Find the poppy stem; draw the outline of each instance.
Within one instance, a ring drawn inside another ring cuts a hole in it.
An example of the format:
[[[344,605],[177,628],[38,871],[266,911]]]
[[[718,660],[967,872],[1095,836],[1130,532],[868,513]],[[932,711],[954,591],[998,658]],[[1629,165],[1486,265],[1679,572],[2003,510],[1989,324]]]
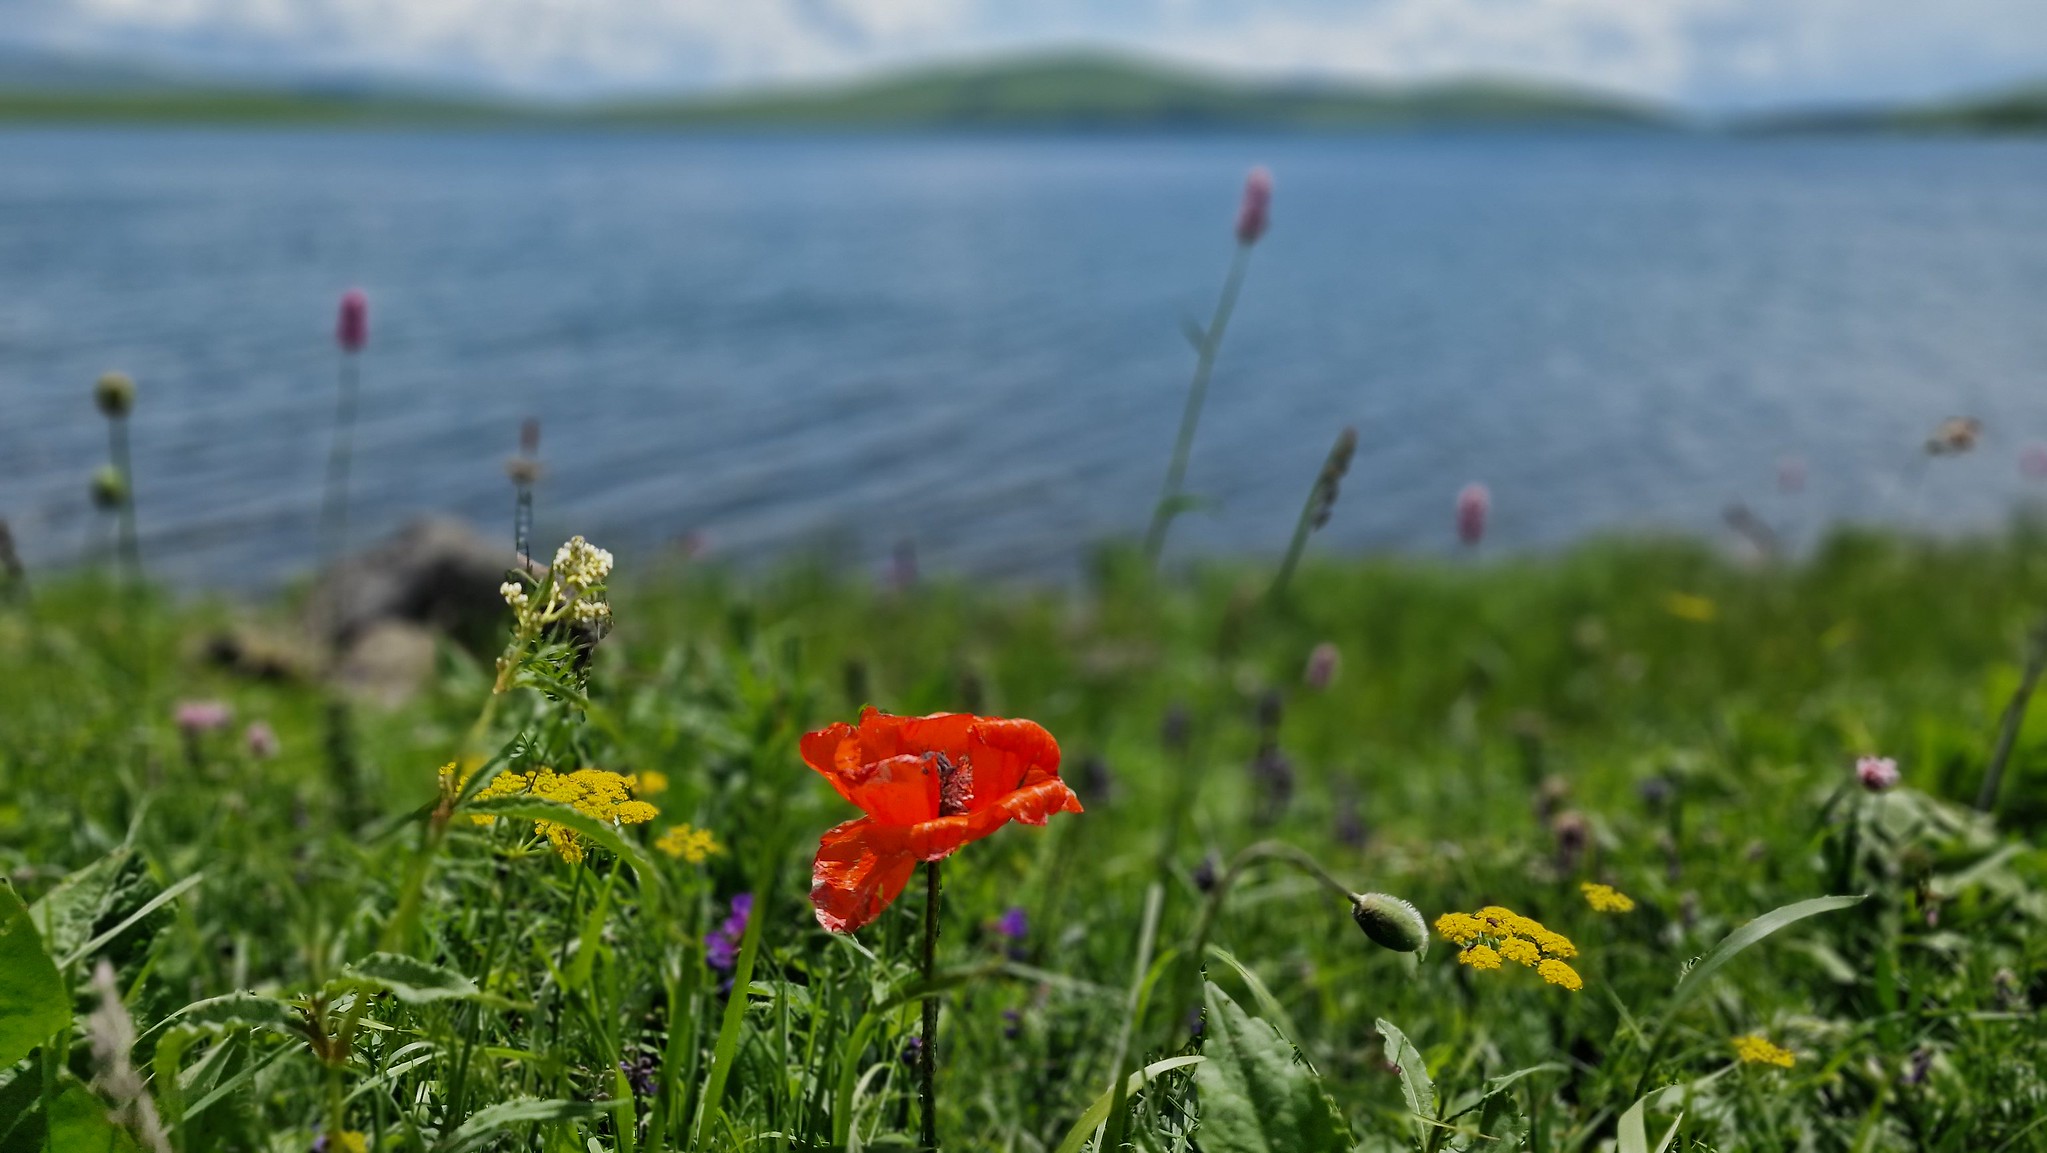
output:
[[[925,863],[927,892],[921,962],[925,989],[922,1010],[922,1031],[918,1055],[918,1068],[921,1120],[921,1149],[935,1153],[938,1147],[937,1136],[935,1079],[939,1000],[934,987],[941,898],[940,861],[933,860]]]

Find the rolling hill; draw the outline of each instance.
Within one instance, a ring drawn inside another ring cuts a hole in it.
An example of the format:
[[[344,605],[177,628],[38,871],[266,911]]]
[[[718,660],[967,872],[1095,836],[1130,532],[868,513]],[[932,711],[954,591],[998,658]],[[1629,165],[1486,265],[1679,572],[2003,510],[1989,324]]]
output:
[[[53,69],[23,69],[24,83],[0,59],[0,120],[91,122],[211,122],[379,124],[451,123],[733,130],[1267,130],[1346,131],[1440,124],[1651,127],[1672,123],[1662,110],[1611,96],[1505,82],[1473,81],[1408,88],[1386,88],[1324,82],[1252,82],[1106,55],[1060,54],[939,67],[836,85],[567,106],[417,94],[360,84],[337,88],[234,85],[79,65],[58,69],[65,83],[37,83]],[[94,74],[118,78],[118,83],[91,84]]]

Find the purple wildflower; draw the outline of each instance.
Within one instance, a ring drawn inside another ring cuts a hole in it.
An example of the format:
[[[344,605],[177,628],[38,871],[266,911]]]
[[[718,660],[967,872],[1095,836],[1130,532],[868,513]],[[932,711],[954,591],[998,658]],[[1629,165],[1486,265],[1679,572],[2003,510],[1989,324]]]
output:
[[[754,898],[751,892],[743,892],[732,897],[729,914],[722,923],[705,937],[707,964],[721,972],[729,972],[734,968],[750,919]]]
[[[1012,906],[1005,911],[997,921],[995,927],[997,933],[1012,941],[1022,941],[1028,934],[1028,919],[1026,911],[1022,907]]]

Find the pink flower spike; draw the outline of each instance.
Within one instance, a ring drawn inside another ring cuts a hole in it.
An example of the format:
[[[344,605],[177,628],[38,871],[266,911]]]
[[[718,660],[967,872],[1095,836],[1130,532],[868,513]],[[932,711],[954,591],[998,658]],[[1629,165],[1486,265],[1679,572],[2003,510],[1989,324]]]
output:
[[[178,728],[189,735],[197,735],[212,732],[226,727],[232,720],[232,708],[225,703],[213,700],[194,700],[179,702],[174,711],[174,721]]]
[[[1485,485],[1476,482],[1466,485],[1458,496],[1456,504],[1456,526],[1460,538],[1465,545],[1477,545],[1483,537],[1490,508],[1491,499],[1489,491]]]
[[[1236,229],[1236,237],[1241,244],[1248,245],[1256,243],[1266,231],[1269,223],[1269,211],[1274,185],[1272,174],[1262,165],[1251,169],[1246,178]]]
[[[1856,775],[1861,785],[1869,792],[1882,793],[1895,787],[1901,782],[1901,774],[1894,759],[1884,757],[1866,756],[1859,759],[1856,765]]]
[[[368,304],[366,295],[359,289],[352,288],[343,294],[340,303],[336,332],[337,342],[344,351],[352,353],[360,351],[367,344],[368,330]]]

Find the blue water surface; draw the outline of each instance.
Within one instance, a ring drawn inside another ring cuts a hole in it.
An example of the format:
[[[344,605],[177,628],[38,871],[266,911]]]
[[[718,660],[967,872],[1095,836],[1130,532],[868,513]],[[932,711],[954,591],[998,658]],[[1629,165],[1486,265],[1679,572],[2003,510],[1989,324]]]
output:
[[[1229,260],[1237,186],[1254,161],[1277,173],[1273,230],[1258,248],[1219,364],[1189,483],[1213,505],[1180,524],[1174,554],[1276,553],[1337,430],[1357,426],[1359,454],[1321,549],[1452,550],[1455,492],[1478,479],[1495,495],[1489,548],[1551,547],[1595,532],[1649,529],[1718,533],[1724,507],[1740,500],[1797,540],[1843,518],[1945,529],[1995,525],[2029,490],[2018,456],[2047,432],[2047,140],[1745,138],[1646,134],[1233,137],[714,137],[654,133],[0,130],[0,511],[36,564],[89,556],[106,531],[85,497],[106,436],[88,396],[96,374],[121,367],[141,382],[133,435],[144,546],[155,571],[188,583],[264,584],[310,565],[334,394],[333,308],[341,288],[360,284],[373,299],[353,502],[359,539],[437,509],[509,534],[511,494],[502,467],[528,414],[544,422],[540,537],[583,532],[630,555],[694,533],[717,554],[752,560],[828,544],[848,563],[875,566],[898,540],[914,539],[925,567],[1033,579],[1070,575],[1092,542],[1139,530],[1155,499],[1192,360],[1184,327],[1207,316]],[[1975,454],[1927,462],[1918,446],[1944,416],[1980,417],[1986,434]],[[1806,462],[1803,492],[1778,490],[1783,458]]]

